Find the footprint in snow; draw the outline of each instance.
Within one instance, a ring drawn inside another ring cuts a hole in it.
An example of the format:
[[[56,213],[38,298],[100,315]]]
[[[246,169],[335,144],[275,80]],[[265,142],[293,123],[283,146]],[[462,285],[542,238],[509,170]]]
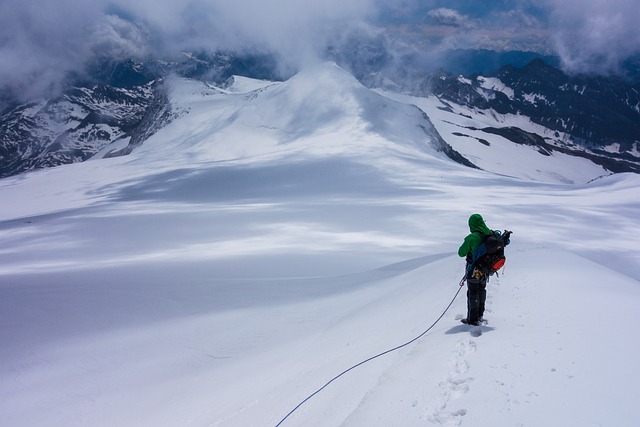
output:
[[[457,346],[449,363],[450,369],[446,380],[439,382],[438,387],[440,396],[432,412],[428,415],[428,419],[433,423],[445,426],[460,426],[463,418],[466,414],[466,409],[454,408],[449,408],[451,402],[460,398],[469,391],[470,384],[474,379],[468,375],[470,369],[470,365],[467,359],[467,355],[471,352],[476,351],[476,342],[467,338],[458,342]]]

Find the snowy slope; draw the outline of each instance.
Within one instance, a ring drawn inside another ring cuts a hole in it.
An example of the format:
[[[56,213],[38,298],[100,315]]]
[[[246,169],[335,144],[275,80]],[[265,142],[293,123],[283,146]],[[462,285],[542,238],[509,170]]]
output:
[[[482,212],[491,227],[514,230],[505,273],[489,282],[488,326],[472,329],[458,323],[465,310],[464,290],[434,329],[416,342],[347,373],[298,409],[281,425],[316,426],[639,425],[633,390],[640,377],[633,367],[638,349],[633,312],[640,300],[638,175],[620,174],[574,185],[515,178],[460,166],[435,149],[428,119],[414,106],[368,91],[339,69],[325,64],[283,83],[243,82],[223,90],[176,78],[170,100],[179,116],[129,156],[71,165],[0,180],[0,342],[0,426],[275,426],[291,409],[333,377],[359,361],[415,338],[436,320],[455,295],[464,265],[454,252],[467,232],[466,221],[471,212]]]
[[[597,178],[611,174],[606,169],[585,158],[570,155],[557,151],[548,153],[535,146],[517,144],[502,136],[488,133],[482,130],[487,127],[504,128],[514,127],[542,137],[550,141],[568,139],[567,136],[532,122],[528,117],[510,114],[500,114],[493,112],[489,115],[484,111],[443,101],[434,96],[420,98],[390,93],[384,93],[393,99],[417,105],[430,117],[438,132],[453,148],[480,168],[492,172],[526,180],[563,183],[585,183]],[[487,79],[483,81],[494,90],[500,87],[498,82]],[[509,94],[508,87],[503,89]]]
[[[143,147],[145,160],[168,155],[185,158],[195,155],[198,162],[207,161],[236,160],[242,163],[250,163],[270,158],[287,157],[301,160],[307,157],[317,158],[336,154],[353,157],[401,155],[422,158],[445,157],[437,154],[436,134],[428,118],[415,105],[395,102],[364,87],[352,76],[331,62],[301,73],[286,82],[268,84],[236,78],[235,84],[225,89],[218,89],[193,80],[174,78],[169,83],[173,107],[183,119],[166,127],[162,132],[146,141]]]

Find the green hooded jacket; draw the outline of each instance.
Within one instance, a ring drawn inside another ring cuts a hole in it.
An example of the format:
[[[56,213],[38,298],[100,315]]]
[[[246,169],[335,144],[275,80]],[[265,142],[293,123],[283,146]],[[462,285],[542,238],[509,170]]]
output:
[[[469,219],[468,222],[471,233],[465,237],[464,241],[457,252],[460,257],[465,257],[473,252],[483,241],[483,235],[493,234],[493,231],[488,228],[480,214],[472,214]]]

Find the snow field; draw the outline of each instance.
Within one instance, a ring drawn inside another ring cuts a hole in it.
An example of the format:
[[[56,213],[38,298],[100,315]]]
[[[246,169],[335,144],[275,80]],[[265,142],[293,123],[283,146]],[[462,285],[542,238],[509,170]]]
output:
[[[464,289],[441,321],[423,339],[345,374],[293,413],[282,426],[434,426],[591,425],[634,426],[640,423],[634,404],[634,388],[640,379],[634,365],[638,348],[633,317],[640,298],[640,260],[637,254],[638,176],[623,173],[576,185],[527,180],[463,168],[432,149],[419,111],[365,91],[330,65],[287,84],[266,84],[239,80],[237,89],[194,88],[192,82],[175,82],[174,104],[183,114],[128,157],[83,163],[0,180],[0,194],[0,426],[275,426],[292,408],[340,372],[365,359],[417,337],[437,319],[456,293],[464,265],[455,252],[467,232],[467,217],[481,212],[490,227],[514,230],[505,272],[488,283],[487,326],[471,329],[458,321],[466,312]],[[290,102],[309,100],[310,93],[331,107],[306,105],[308,115],[286,109]],[[281,109],[277,127],[257,115],[276,105]],[[324,92],[313,93],[314,81],[323,83]],[[230,152],[217,149],[236,141]],[[563,173],[576,166],[567,162]]]

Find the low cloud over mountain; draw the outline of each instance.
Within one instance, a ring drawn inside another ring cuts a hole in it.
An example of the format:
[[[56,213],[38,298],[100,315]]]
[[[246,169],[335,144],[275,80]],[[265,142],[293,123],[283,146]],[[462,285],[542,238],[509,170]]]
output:
[[[382,38],[391,58],[410,55],[423,58],[422,62],[433,61],[433,52],[445,49],[486,49],[498,51],[518,50],[560,55],[564,69],[575,72],[617,73],[622,61],[640,52],[640,39],[636,27],[640,14],[634,0],[617,0],[614,4],[600,0],[592,0],[571,4],[557,0],[482,3],[465,1],[369,0],[340,1],[324,0],[309,3],[292,0],[243,0],[227,2],[221,0],[151,1],[98,0],[90,2],[78,0],[59,0],[55,5],[32,0],[6,0],[0,6],[0,100],[12,97],[24,100],[56,92],[70,73],[81,74],[88,65],[101,58],[147,58],[151,56],[166,58],[185,50],[254,52],[274,54],[282,72],[289,75],[303,66],[322,58],[328,47],[357,43],[365,45],[373,38]]]

